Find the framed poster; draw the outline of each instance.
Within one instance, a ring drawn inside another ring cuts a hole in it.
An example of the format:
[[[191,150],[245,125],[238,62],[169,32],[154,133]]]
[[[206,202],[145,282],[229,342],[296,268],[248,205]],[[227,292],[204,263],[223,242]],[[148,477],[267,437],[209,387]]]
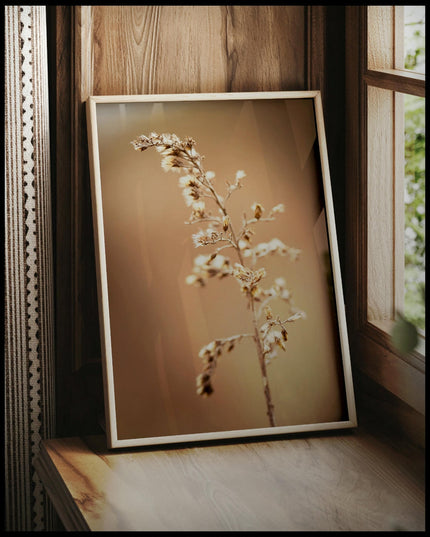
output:
[[[355,427],[356,418],[344,306],[320,94],[316,91],[291,92],[112,96],[89,97],[87,109],[101,337],[102,341],[107,435],[109,448],[257,436]]]

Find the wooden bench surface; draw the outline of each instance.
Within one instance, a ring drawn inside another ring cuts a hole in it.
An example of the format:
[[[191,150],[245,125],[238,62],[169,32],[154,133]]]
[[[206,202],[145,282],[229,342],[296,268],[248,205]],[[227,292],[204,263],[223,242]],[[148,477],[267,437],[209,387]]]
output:
[[[415,471],[403,454],[371,436],[354,430],[340,433],[231,443],[111,450],[107,450],[104,436],[54,439],[44,442],[36,463],[37,470],[64,525],[67,530],[120,531],[132,530],[149,531],[356,531],[425,530],[425,489],[424,472]]]

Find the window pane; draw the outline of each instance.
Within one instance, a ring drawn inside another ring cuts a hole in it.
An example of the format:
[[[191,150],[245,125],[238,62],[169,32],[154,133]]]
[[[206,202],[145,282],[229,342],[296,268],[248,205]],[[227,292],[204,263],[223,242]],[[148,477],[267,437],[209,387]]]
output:
[[[419,73],[425,73],[425,6],[404,6],[404,66],[406,69],[415,71]]]
[[[421,329],[425,329],[425,197],[425,99],[410,95],[404,95],[405,131],[405,283],[404,314],[407,319]]]

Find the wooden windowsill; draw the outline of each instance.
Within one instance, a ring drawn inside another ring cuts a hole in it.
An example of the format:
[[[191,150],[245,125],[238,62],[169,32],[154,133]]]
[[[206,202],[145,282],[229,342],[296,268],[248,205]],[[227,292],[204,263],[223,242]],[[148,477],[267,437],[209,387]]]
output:
[[[350,339],[356,358],[356,367],[386,389],[398,397],[407,404],[423,415],[425,414],[425,361],[417,352],[405,357],[398,356],[390,347],[389,336],[375,323],[368,322]]]
[[[425,373],[425,336],[424,332],[418,329],[418,342],[414,351],[407,355],[401,356],[403,360],[410,364],[421,372]],[[390,334],[391,334],[394,324],[394,320],[369,320],[370,330],[372,325],[378,329],[378,339],[382,341],[387,347],[391,346],[390,340],[391,338]]]
[[[358,428],[352,431],[284,437],[271,440],[184,446],[161,449],[136,448],[113,451],[107,450],[104,436],[54,439],[43,442],[36,464],[38,473],[66,530],[97,531],[258,531],[356,531],[425,530],[424,472],[416,464],[410,465],[403,452]]]

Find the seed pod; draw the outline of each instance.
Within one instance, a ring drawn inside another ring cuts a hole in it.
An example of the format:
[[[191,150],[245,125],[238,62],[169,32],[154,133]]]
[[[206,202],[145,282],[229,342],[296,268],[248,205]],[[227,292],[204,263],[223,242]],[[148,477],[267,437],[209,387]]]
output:
[[[261,204],[257,203],[256,202],[253,206],[254,213],[254,217],[258,220],[261,218],[263,211]]]
[[[267,305],[264,309],[265,317],[266,315],[266,320],[271,320],[273,318],[273,314],[272,309],[268,306]]]

